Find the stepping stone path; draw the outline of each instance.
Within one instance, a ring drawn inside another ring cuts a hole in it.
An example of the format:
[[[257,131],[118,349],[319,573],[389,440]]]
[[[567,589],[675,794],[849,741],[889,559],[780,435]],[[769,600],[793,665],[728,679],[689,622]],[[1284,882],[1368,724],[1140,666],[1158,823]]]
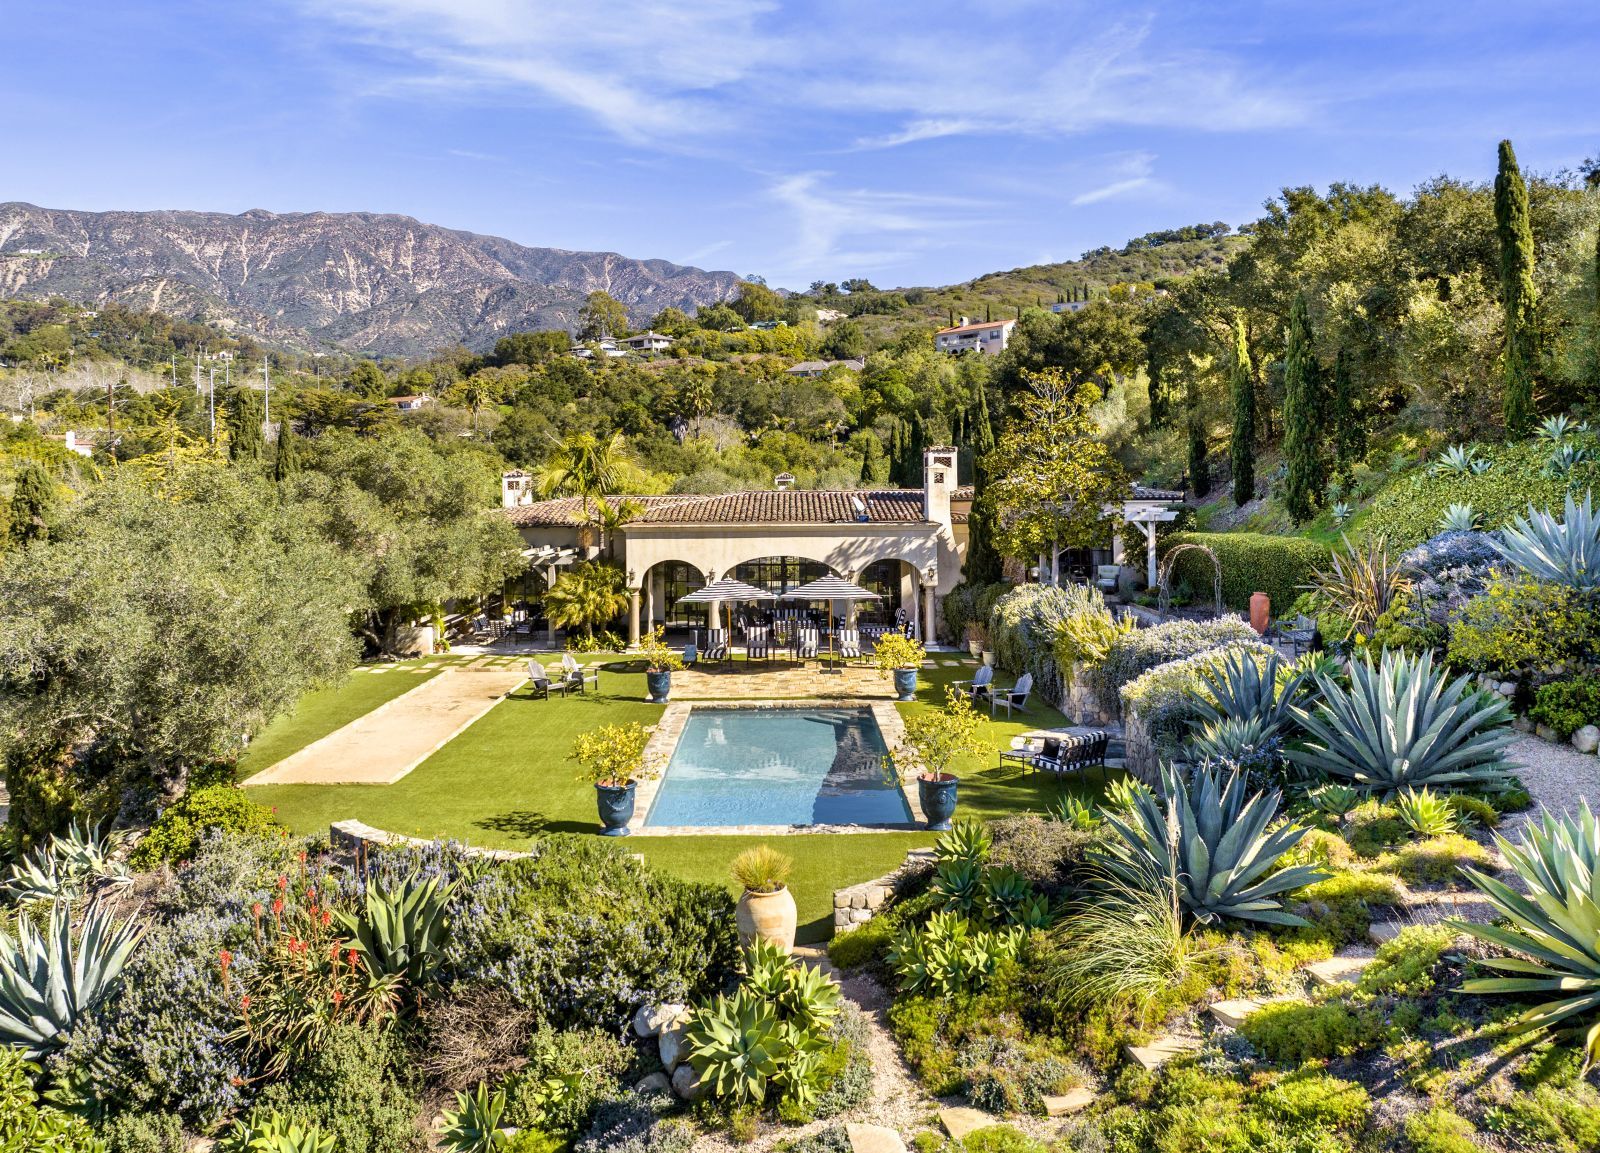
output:
[[[1125,1047],[1126,1054],[1147,1071],[1154,1071],[1176,1057],[1199,1051],[1202,1043],[1196,1038],[1170,1035],[1159,1038],[1141,1046],[1129,1045]]]
[[[1210,1013],[1219,1024],[1231,1029],[1237,1029],[1247,1017],[1260,1010],[1264,1005],[1260,1002],[1248,999],[1234,999],[1213,1003],[1209,1008]]]
[[[1363,971],[1373,962],[1374,958],[1363,956],[1337,955],[1327,960],[1317,962],[1307,967],[1306,971],[1313,981],[1324,986],[1333,986],[1341,983],[1352,984],[1358,981]]]
[[[948,1134],[955,1140],[961,1140],[975,1131],[1002,1123],[1000,1119],[980,1110],[966,1107],[950,1107],[939,1110],[939,1119]]]
[[[1395,939],[1406,926],[1404,923],[1396,921],[1375,921],[1370,924],[1368,934],[1371,941],[1378,946]]]
[[[1061,1117],[1077,1113],[1093,1104],[1096,1099],[1095,1091],[1087,1087],[1077,1087],[1060,1096],[1046,1096],[1042,1099],[1049,1117]]]
[[[881,1125],[846,1123],[846,1135],[853,1153],[905,1153],[906,1147],[900,1136],[895,1130]]]

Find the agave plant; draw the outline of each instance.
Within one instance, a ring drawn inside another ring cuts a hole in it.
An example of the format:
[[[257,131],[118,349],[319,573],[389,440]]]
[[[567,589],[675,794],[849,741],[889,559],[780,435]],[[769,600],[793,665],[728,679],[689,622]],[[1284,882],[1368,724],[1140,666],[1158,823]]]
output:
[[[1358,790],[1351,786],[1334,783],[1330,783],[1310,791],[1308,795],[1313,806],[1320,811],[1341,819],[1353,810],[1362,798]]]
[[[1463,986],[1464,991],[1479,994],[1550,993],[1554,997],[1527,1010],[1516,1021],[1521,1030],[1571,1030],[1583,1045],[1586,1068],[1600,1062],[1600,822],[1584,801],[1578,813],[1558,818],[1547,813],[1540,824],[1529,823],[1519,846],[1497,836],[1498,848],[1528,890],[1525,895],[1503,882],[1468,868],[1468,877],[1510,925],[1457,923],[1452,926],[1513,955],[1486,958],[1483,964],[1514,976],[1470,979]]]
[[[1456,813],[1445,796],[1431,789],[1424,787],[1419,789],[1406,788],[1400,791],[1396,798],[1396,804],[1402,819],[1411,830],[1421,836],[1430,837],[1439,836],[1457,831],[1458,825]]]
[[[0,1042],[23,1048],[30,1057],[38,1058],[64,1045],[75,1024],[118,986],[125,963],[143,934],[143,926],[133,917],[119,924],[105,904],[94,904],[85,915],[77,943],[73,941],[70,907],[62,901],[52,907],[47,927],[40,931],[27,916],[17,919],[15,938],[0,930]]]
[[[1338,501],[1331,506],[1331,516],[1334,526],[1343,526],[1353,514],[1352,506],[1348,502]]]
[[[957,913],[935,913],[920,929],[913,926],[902,929],[891,944],[889,961],[903,991],[927,993],[947,997],[980,988],[985,984],[1002,962],[1016,957],[1026,935],[1021,927],[989,931],[975,926]]]
[[[449,936],[450,926],[446,910],[455,888],[436,877],[423,879],[414,873],[389,884],[372,878],[365,888],[365,909],[359,917],[343,910],[335,913],[374,978],[402,977],[414,991],[426,984],[437,968]]]
[[[1587,431],[1587,423],[1574,423],[1567,414],[1560,414],[1543,419],[1534,435],[1559,446],[1570,436]]]
[[[1258,717],[1229,717],[1209,722],[1190,738],[1188,747],[1192,759],[1200,763],[1212,763],[1235,768],[1247,773],[1271,774],[1279,767],[1283,746],[1282,738],[1272,726]]]
[[[1010,867],[999,867],[986,870],[983,882],[983,910],[991,921],[1001,923],[1014,923],[1016,912],[1034,896],[1033,888],[1024,877]]]
[[[1318,679],[1324,703],[1313,713],[1297,708],[1296,715],[1307,739],[1286,754],[1296,763],[1367,790],[1390,795],[1405,787],[1435,786],[1498,785],[1504,781],[1501,751],[1512,739],[1507,703],[1497,694],[1479,692],[1468,675],[1448,682],[1443,671],[1435,668],[1431,652],[1413,656],[1398,650],[1385,650],[1376,664],[1369,655],[1352,664],[1348,688],[1328,678]]]
[[[1076,794],[1067,793],[1060,796],[1047,807],[1048,814],[1055,821],[1089,831],[1100,824],[1100,819],[1093,805]]]
[[[992,845],[991,835],[982,821],[968,818],[956,821],[951,828],[937,839],[935,847],[936,859],[942,862],[952,860],[981,862],[987,858]]]
[[[1288,925],[1304,924],[1302,919],[1283,910],[1279,895],[1323,878],[1327,875],[1307,865],[1294,865],[1273,871],[1282,856],[1300,840],[1306,830],[1287,824],[1272,829],[1282,796],[1275,790],[1251,793],[1244,773],[1199,765],[1188,782],[1168,765],[1162,771],[1165,801],[1143,796],[1131,814],[1107,816],[1122,843],[1099,858],[1117,880],[1133,886],[1176,885],[1180,901],[1197,921],[1210,924],[1224,917]]]
[[[75,820],[65,833],[57,835],[14,864],[5,885],[6,894],[17,902],[50,901],[80,898],[93,883],[116,888],[131,884],[132,876],[127,867],[112,856],[125,840],[123,834],[107,831],[105,826],[79,825]]]
[[[1444,532],[1471,531],[1477,530],[1480,517],[1471,503],[1451,503],[1439,520],[1439,531]]]
[[[1498,541],[1490,541],[1500,555],[1538,580],[1580,589],[1600,588],[1600,519],[1592,504],[1592,494],[1586,492],[1582,504],[1578,504],[1570,493],[1566,496],[1563,521],[1559,522],[1548,512],[1529,507],[1528,513],[1503,530]]]
[[[1595,458],[1593,452],[1587,445],[1563,443],[1554,448],[1542,471],[1547,476],[1559,478],[1568,476],[1574,467],[1588,462]]]
[[[838,983],[815,967],[799,963],[779,946],[758,938],[745,951],[742,962],[744,971],[743,986],[773,1006],[783,1021],[792,1021],[804,1028],[814,1030],[824,1027],[837,1015],[842,1002]]]
[[[1301,697],[1310,683],[1302,673],[1287,667],[1275,654],[1259,664],[1250,652],[1236,649],[1228,652],[1221,663],[1202,668],[1203,691],[1199,695],[1198,704],[1201,715],[1212,722],[1234,719],[1258,721],[1265,736],[1286,734],[1293,726],[1292,707]]]
[[[798,1033],[781,1022],[774,1007],[749,990],[741,988],[732,996],[720,995],[696,1011],[685,1030],[692,1065],[716,1099],[734,1104],[761,1105],[771,1084],[781,1079],[795,1052]]]
[[[248,1119],[236,1120],[233,1130],[216,1144],[218,1153],[335,1153],[335,1138],[325,1133],[316,1125],[304,1126],[288,1121],[276,1114],[255,1112]]]
[[[472,1095],[456,1092],[457,1109],[443,1111],[437,1123],[441,1144],[453,1153],[489,1153],[504,1148],[509,1144],[514,1131],[500,1125],[506,1109],[506,1094],[503,1088],[490,1094],[486,1083],[480,1082]]]
[[[1474,446],[1450,445],[1428,468],[1432,475],[1466,476],[1477,475],[1487,471],[1490,467],[1489,462],[1479,457]]]
[[[1313,587],[1322,603],[1349,620],[1362,635],[1370,636],[1379,618],[1389,611],[1397,599],[1411,587],[1411,582],[1397,559],[1391,559],[1386,542],[1380,537],[1367,540],[1363,549],[1358,549],[1346,536],[1343,550],[1332,552],[1328,568],[1314,571],[1312,578]]]
[[[1102,812],[1109,811],[1129,812],[1135,809],[1142,799],[1153,796],[1149,787],[1134,777],[1125,777],[1111,782],[1106,786],[1103,799]]]
[[[983,879],[983,867],[973,860],[950,859],[940,863],[936,868],[932,884],[933,891],[944,897],[944,907],[968,915],[974,914],[982,905],[984,892]]]

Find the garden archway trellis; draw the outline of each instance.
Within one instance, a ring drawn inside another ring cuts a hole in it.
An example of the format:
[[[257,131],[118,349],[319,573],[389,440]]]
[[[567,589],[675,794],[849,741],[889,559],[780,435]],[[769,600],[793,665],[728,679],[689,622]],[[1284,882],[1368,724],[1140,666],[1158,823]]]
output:
[[[1212,549],[1205,545],[1191,542],[1179,545],[1171,550],[1161,562],[1158,581],[1158,613],[1164,620],[1171,609],[1171,575],[1177,558],[1189,550],[1199,551],[1210,559],[1213,570],[1214,611],[1217,617],[1223,616],[1222,579],[1220,562]]]

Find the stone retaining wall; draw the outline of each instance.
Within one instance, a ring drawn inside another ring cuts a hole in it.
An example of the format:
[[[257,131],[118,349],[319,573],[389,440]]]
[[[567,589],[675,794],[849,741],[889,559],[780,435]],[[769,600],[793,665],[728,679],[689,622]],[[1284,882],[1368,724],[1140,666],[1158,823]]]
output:
[[[1105,728],[1116,724],[1118,719],[1114,714],[1104,708],[1097,694],[1090,685],[1087,673],[1087,666],[1080,662],[1074,662],[1070,670],[1064,670],[1069,676],[1069,682],[1063,694],[1060,708],[1073,724]]]
[[[909,852],[901,865],[892,873],[834,892],[834,913],[833,926],[835,934],[851,931],[870,921],[894,893],[898,884],[910,873],[931,867],[934,857],[933,849],[917,849]]]
[[[1152,735],[1146,723],[1136,710],[1129,710],[1123,715],[1124,767],[1129,775],[1147,784],[1154,786],[1159,782],[1159,753]]]
[[[375,828],[357,820],[351,819],[332,823],[329,830],[330,844],[334,850],[359,856],[370,848],[402,846],[427,847],[438,843],[434,840],[412,837]],[[463,845],[462,850],[466,855],[501,861],[520,859],[532,856],[527,852],[492,849]]]

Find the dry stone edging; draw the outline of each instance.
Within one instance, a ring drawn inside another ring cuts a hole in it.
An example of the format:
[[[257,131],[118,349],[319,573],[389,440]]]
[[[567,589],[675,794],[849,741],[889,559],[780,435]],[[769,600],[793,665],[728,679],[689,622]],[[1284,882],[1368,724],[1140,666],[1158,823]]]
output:
[[[895,892],[897,886],[908,874],[931,866],[935,856],[933,849],[916,849],[909,851],[901,864],[889,874],[834,891],[834,934],[851,931],[870,921]]]

